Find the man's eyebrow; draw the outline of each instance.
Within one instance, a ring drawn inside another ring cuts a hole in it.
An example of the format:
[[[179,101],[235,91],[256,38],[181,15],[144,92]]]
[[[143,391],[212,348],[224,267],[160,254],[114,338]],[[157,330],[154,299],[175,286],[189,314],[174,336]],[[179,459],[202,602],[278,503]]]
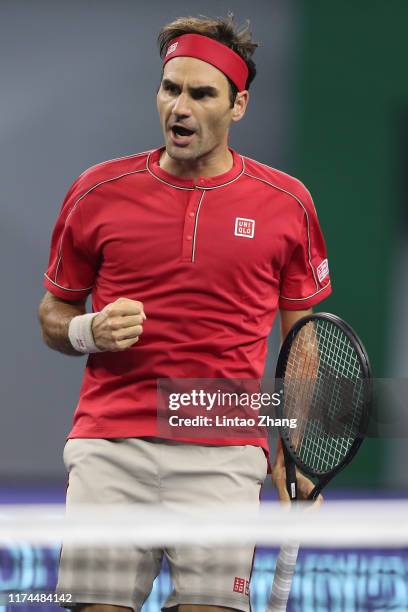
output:
[[[204,85],[202,86],[191,87],[193,86],[188,87],[190,93],[196,94],[198,93],[203,95],[216,96],[218,95],[218,88],[211,86]],[[175,87],[181,89],[179,85],[171,80],[172,79],[165,78],[162,82],[164,87]]]
[[[204,94],[212,96],[214,96],[218,95],[218,90],[216,87],[210,86],[199,86],[195,87],[189,87],[189,91],[193,93],[197,93]]]
[[[167,86],[180,87],[176,83],[167,78],[164,78],[162,82],[163,86]]]

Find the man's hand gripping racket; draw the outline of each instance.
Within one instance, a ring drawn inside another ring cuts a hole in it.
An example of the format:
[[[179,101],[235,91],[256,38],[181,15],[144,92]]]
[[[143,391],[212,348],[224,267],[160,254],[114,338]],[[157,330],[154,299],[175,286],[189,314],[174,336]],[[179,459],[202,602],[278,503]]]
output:
[[[305,490],[311,488],[310,477],[314,485],[307,498],[315,501],[326,484],[351,461],[359,449],[367,429],[371,405],[371,370],[367,354],[361,342],[351,327],[336,315],[321,313],[307,316],[298,321],[289,332],[281,348],[276,369],[276,390],[281,391],[282,400],[277,410],[277,417],[283,419],[297,419],[297,428],[281,427],[280,434],[286,473],[286,485],[290,501],[298,500],[298,488],[302,488],[300,497],[305,498]],[[272,589],[267,612],[285,611],[288,600],[300,543],[294,542],[282,546],[277,561]]]

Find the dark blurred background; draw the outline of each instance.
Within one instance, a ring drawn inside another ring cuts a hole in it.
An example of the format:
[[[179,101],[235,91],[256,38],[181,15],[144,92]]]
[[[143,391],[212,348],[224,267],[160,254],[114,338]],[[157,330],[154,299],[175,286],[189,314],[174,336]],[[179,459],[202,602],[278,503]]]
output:
[[[328,247],[334,293],[319,309],[334,312],[347,319],[358,332],[367,348],[377,377],[408,377],[408,226],[407,195],[408,83],[406,74],[408,3],[404,1],[299,0],[207,1],[138,2],[134,0],[0,1],[0,108],[1,260],[3,265],[0,448],[0,491],[19,486],[58,486],[62,492],[65,479],[62,450],[76,404],[85,359],[64,356],[48,349],[41,340],[36,310],[43,295],[42,276],[47,266],[50,236],[62,200],[71,182],[87,167],[104,160],[160,146],[162,138],[154,104],[161,66],[155,40],[161,25],[183,14],[223,15],[232,9],[239,24],[249,17],[259,47],[255,55],[258,73],[252,87],[248,116],[232,130],[231,145],[240,152],[299,177],[312,192]],[[331,486],[354,491],[408,490],[406,439],[367,440],[354,464]],[[278,330],[272,334],[267,370],[272,375]]]

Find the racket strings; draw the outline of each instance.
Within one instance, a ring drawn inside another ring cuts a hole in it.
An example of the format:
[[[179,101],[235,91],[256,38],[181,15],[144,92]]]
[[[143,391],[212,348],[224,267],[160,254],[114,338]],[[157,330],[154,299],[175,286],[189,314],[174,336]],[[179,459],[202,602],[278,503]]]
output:
[[[355,350],[347,335],[337,326],[330,321],[317,319],[310,321],[300,329],[292,344],[287,360],[284,379],[284,416],[297,419],[297,429],[285,431],[293,448],[303,463],[318,473],[328,472],[341,462],[348,453],[359,431],[364,401],[364,383],[361,365]]]

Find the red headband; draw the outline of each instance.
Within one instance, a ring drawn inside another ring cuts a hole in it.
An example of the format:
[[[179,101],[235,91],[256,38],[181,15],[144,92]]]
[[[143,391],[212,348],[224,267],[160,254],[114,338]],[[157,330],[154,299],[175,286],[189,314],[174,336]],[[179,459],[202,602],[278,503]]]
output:
[[[187,56],[202,60],[216,67],[222,72],[235,84],[239,92],[245,89],[249,71],[245,62],[240,56],[227,46],[213,39],[206,36],[195,34],[185,34],[170,41],[163,62],[163,67],[171,58],[179,56]]]

